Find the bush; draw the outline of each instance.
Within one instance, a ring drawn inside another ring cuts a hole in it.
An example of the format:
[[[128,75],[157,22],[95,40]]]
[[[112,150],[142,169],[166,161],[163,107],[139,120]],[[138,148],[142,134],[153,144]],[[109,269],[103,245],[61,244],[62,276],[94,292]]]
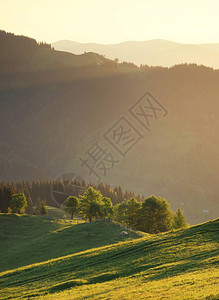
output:
[[[20,213],[22,209],[26,206],[27,206],[27,203],[26,198],[24,194],[25,193],[21,193],[19,194],[13,194],[10,202],[10,208],[11,208],[13,213],[15,212]]]

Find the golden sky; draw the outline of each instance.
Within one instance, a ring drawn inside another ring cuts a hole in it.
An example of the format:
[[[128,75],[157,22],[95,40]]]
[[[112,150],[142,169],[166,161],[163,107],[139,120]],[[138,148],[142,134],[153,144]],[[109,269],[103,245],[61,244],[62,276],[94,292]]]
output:
[[[219,0],[0,0],[0,29],[17,34],[26,35],[35,38],[39,41],[54,42],[58,40],[65,39],[73,40],[79,42],[114,43],[133,40],[140,41],[154,39],[164,39],[186,43],[219,43]]]

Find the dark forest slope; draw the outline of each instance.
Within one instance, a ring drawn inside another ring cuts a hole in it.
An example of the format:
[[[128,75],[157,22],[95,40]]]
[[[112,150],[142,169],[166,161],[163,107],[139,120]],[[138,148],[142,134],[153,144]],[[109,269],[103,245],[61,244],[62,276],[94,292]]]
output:
[[[17,36],[11,33],[7,33],[0,30],[0,72],[8,73],[12,72],[33,71],[40,70],[48,68],[56,69],[65,66],[84,66],[92,64],[101,64],[107,61],[104,57],[95,53],[89,53],[78,55],[68,53],[60,51],[56,51],[48,44],[42,42],[38,43],[34,39],[23,36]]]
[[[73,67],[68,65],[55,68],[48,66],[43,69],[37,67],[21,72],[0,72],[0,126],[1,130],[0,147],[0,178],[5,180],[36,179],[50,177],[55,177],[65,172],[75,172],[85,177],[86,181],[96,180],[88,175],[88,170],[81,166],[80,157],[97,141],[110,152],[114,154],[119,163],[101,180],[116,185],[121,185],[125,188],[146,195],[155,194],[167,198],[174,210],[180,206],[184,211],[190,223],[197,223],[218,216],[218,201],[219,195],[217,179],[219,175],[219,160],[218,155],[219,139],[218,135],[219,121],[218,117],[219,103],[219,72],[202,66],[190,65],[182,65],[171,68],[137,68],[132,65],[122,65],[106,60],[103,64],[98,63],[81,67]],[[102,136],[123,115],[145,137],[129,151],[124,159]],[[165,118],[159,117],[157,121],[152,121],[151,132],[147,131],[128,111],[131,106],[148,90],[169,112]],[[47,54],[52,61],[54,50],[41,47],[48,52]],[[104,59],[98,55],[98,59]]]

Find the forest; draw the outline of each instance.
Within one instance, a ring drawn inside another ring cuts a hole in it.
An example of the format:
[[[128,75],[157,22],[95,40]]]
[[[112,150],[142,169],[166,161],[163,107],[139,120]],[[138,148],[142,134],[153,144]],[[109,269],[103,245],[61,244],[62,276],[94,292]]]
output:
[[[154,196],[144,199],[144,197],[139,195],[135,196],[133,192],[126,190],[124,193],[119,185],[112,189],[109,185],[100,184],[96,186],[90,184],[86,185],[84,181],[80,183],[79,181],[73,182],[67,181],[61,182],[55,181],[51,182],[47,181],[35,182],[24,182],[7,184],[3,182],[0,183],[0,208],[2,213],[24,213],[32,215],[47,215],[47,210],[46,205],[60,207],[72,216],[78,216],[90,222],[100,220],[112,220],[130,228],[150,233],[156,233],[168,231],[171,229],[183,228],[187,226],[184,215],[179,207],[175,213],[171,211],[169,203],[164,199]],[[63,203],[59,206],[54,200],[53,193],[55,192],[61,193]],[[78,188],[80,188],[81,194],[78,193]]]

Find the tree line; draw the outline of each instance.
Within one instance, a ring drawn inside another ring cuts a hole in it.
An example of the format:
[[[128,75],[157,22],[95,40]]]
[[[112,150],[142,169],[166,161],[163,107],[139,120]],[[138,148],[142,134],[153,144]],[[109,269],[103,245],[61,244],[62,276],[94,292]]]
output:
[[[179,207],[175,213],[171,211],[169,203],[161,197],[151,196],[147,198],[142,202],[133,197],[114,206],[113,205],[111,199],[103,196],[100,192],[92,187],[89,187],[83,196],[76,197],[72,196],[68,197],[65,207],[66,212],[70,213],[72,218],[76,215],[82,216],[90,222],[94,220],[111,219],[121,224],[132,228],[133,229],[155,234],[161,232],[170,231],[168,230],[183,228],[187,226],[184,215]]]
[[[54,199],[54,194],[57,192],[61,192],[62,198],[63,203],[70,195],[75,196],[79,196],[77,188],[78,186],[80,191],[86,190],[90,186],[100,191],[103,196],[111,199],[113,205],[115,205],[131,198],[134,197],[139,201],[143,201],[145,196],[136,195],[131,191],[125,190],[124,192],[120,186],[113,187],[108,184],[99,183],[98,185],[94,185],[90,183],[86,185],[85,181],[78,181],[64,180],[63,182],[56,180],[43,180],[41,181],[36,181],[28,182],[30,181],[15,182],[7,183],[3,181],[0,182],[0,211],[3,213],[7,213],[10,206],[10,200],[13,194],[24,193],[27,201],[27,205],[25,208],[25,213],[33,213],[33,206],[37,206],[38,201],[44,201],[47,206],[60,207]]]
[[[186,223],[184,215],[179,207],[175,213],[171,210],[168,201],[160,197],[153,196],[143,199],[139,196],[137,200],[133,192],[126,191],[123,193],[121,187],[110,188],[110,185],[105,185],[101,183],[95,187],[90,185],[86,186],[85,182],[73,182],[69,181],[63,182],[53,181],[52,187],[64,192],[68,190],[68,196],[64,207],[67,213],[71,214],[72,219],[76,215],[85,218],[90,222],[98,220],[113,220],[121,224],[132,228],[133,229],[151,233],[156,233],[168,231],[172,229],[182,228],[186,227]],[[28,182],[15,183],[7,184],[0,181],[0,204],[1,212],[23,213],[47,215],[46,201],[46,197],[49,190],[51,195],[51,186],[48,190],[49,181],[41,182],[32,182],[31,187]],[[76,195],[73,188],[77,184],[84,188],[84,193],[81,195]],[[31,196],[34,196],[34,203],[32,200]]]

